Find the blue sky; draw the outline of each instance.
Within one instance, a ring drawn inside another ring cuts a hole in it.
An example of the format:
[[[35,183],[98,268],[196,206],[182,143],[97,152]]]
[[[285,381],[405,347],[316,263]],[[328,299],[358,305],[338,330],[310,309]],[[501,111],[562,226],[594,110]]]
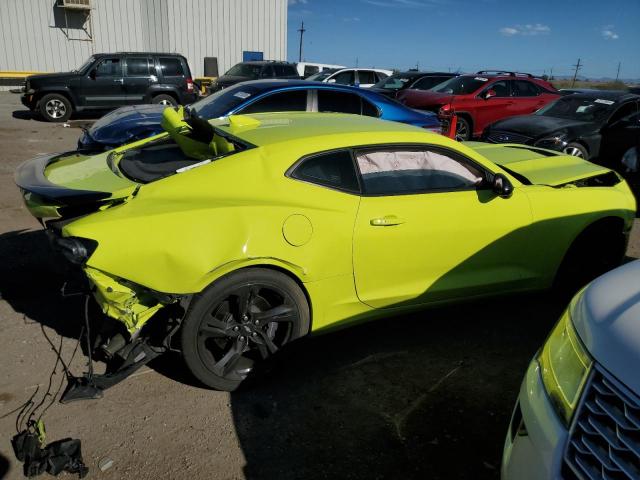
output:
[[[579,75],[590,77],[615,77],[617,66],[621,62],[621,78],[640,78],[640,0],[326,0],[289,0],[288,15],[288,60],[297,62],[300,21],[305,21],[303,57],[308,61],[349,65],[372,66],[405,69],[419,65],[420,69],[473,71],[486,68],[512,69],[537,74],[549,73],[552,66],[554,75],[568,75],[574,73],[571,66],[580,58],[583,65]]]

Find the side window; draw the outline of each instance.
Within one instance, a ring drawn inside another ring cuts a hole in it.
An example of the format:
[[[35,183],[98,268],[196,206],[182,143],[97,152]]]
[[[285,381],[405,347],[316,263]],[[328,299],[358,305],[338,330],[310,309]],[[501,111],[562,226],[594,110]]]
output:
[[[485,94],[489,90],[494,90],[496,94],[496,97],[510,97],[510,90],[509,81],[497,81],[492,84],[485,89],[484,92]]]
[[[630,121],[638,112],[638,106],[637,102],[629,102],[624,104],[617,109],[611,117],[608,123],[611,124],[621,120],[625,120]]]
[[[539,95],[539,90],[536,85],[528,81],[522,80],[517,80],[512,82],[513,91],[512,95],[515,97],[530,97]]]
[[[377,82],[376,76],[375,75],[373,71],[365,70],[359,70],[358,73],[359,83],[362,84],[372,84]]]
[[[320,185],[351,192],[359,192],[358,182],[351,154],[347,151],[336,151],[317,155],[304,159],[300,164],[296,166],[290,176],[293,178],[309,182]]]
[[[344,71],[337,74],[330,78],[335,79],[335,83],[347,85],[352,85],[355,83],[354,72],[353,70],[349,71]]]
[[[441,151],[424,149],[416,150],[397,150],[366,151],[355,154],[362,177],[365,194],[389,195],[459,190],[475,188],[481,184],[484,177],[481,171],[469,163],[456,159]]]
[[[306,111],[307,105],[307,90],[295,90],[285,92],[275,93],[258,100],[240,111],[244,114],[274,112],[299,111]]]
[[[160,57],[159,60],[160,68],[164,77],[179,76],[184,76],[184,71],[181,60],[175,57]]]
[[[445,80],[443,77],[434,77],[430,76],[428,77],[424,77],[420,79],[411,86],[412,89],[428,90],[437,85]]]
[[[361,97],[353,93],[332,91],[320,89],[318,91],[318,112],[348,113],[360,115],[362,112]]]
[[[319,72],[319,67],[315,66],[306,65],[304,68],[304,73],[303,75],[305,78]]]
[[[268,65],[264,66],[261,72],[261,77],[264,78],[272,78],[275,76],[275,72],[273,66],[271,65]]]
[[[147,77],[150,75],[150,71],[152,64],[147,57],[128,57],[126,63],[126,68],[127,76],[133,77],[136,76],[142,76]]]
[[[97,77],[122,76],[122,63],[119,58],[109,58],[101,61],[95,69]]]

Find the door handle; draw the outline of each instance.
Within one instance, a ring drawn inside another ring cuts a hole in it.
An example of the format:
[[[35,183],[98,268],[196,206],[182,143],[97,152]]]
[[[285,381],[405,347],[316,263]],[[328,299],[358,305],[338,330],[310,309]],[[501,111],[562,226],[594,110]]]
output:
[[[370,220],[370,225],[375,226],[390,226],[399,225],[405,223],[405,220],[398,217],[394,215],[389,215],[382,217],[374,218]]]
[[[114,79],[114,83],[118,83],[123,84],[123,79],[121,78],[119,79]]]

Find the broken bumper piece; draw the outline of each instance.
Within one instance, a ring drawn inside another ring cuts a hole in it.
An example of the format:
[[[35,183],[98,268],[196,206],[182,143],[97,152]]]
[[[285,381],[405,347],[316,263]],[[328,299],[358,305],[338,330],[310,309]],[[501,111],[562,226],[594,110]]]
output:
[[[159,310],[167,304],[175,302],[177,298],[172,296],[158,293],[124,280],[118,279],[99,270],[89,267],[85,267],[84,271],[90,281],[95,299],[104,313],[110,317],[122,322],[132,336],[141,329],[148,320]]]

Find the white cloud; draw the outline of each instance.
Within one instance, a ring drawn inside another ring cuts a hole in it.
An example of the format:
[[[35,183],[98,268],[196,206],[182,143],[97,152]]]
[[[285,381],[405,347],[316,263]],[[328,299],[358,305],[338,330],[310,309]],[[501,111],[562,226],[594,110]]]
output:
[[[605,25],[607,26],[603,26],[601,31],[602,37],[606,40],[617,40],[620,36],[613,30],[614,26],[612,25]]]
[[[288,0],[288,5],[305,4],[305,5],[308,4],[308,0]]]
[[[538,23],[534,24],[530,24],[518,25],[500,28],[499,32],[504,36],[517,36],[515,35],[529,36],[546,35],[551,32],[551,28],[543,24]]]

